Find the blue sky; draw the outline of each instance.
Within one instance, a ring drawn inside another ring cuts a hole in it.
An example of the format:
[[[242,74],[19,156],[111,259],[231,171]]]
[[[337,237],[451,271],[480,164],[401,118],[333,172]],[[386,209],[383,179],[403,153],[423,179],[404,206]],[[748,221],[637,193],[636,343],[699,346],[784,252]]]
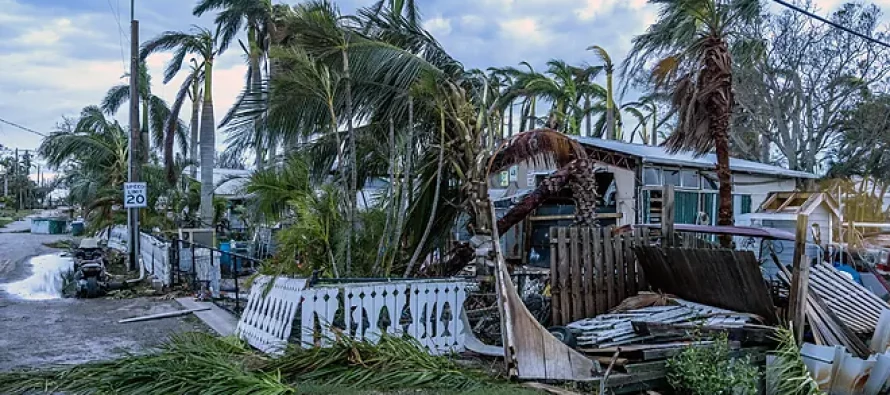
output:
[[[85,105],[98,104],[110,86],[126,82],[122,77],[127,69],[129,42],[129,0],[0,0],[0,117],[46,133],[50,132],[63,115],[75,116]],[[524,60],[541,69],[549,58],[560,58],[572,63],[597,62],[585,48],[595,44],[605,47],[616,61],[623,59],[633,36],[642,32],[657,17],[657,10],[643,0],[417,0],[426,26],[452,55],[469,67],[483,68],[516,64]],[[191,15],[192,0],[136,0],[136,17],[140,20],[142,41],[166,30],[187,30],[191,25],[212,26],[212,16],[197,18]],[[217,114],[223,114],[231,105],[242,87],[245,70],[241,48],[234,46],[216,62],[214,95]],[[164,86],[160,74],[170,54],[158,54],[149,58],[148,63],[153,76],[153,91],[171,102],[182,76]],[[0,123],[0,144],[10,147],[37,148],[40,137]],[[374,0],[346,0],[336,2],[345,14],[370,4]],[[832,10],[840,0],[817,0],[822,10]],[[890,5],[890,0],[878,0],[884,7]],[[125,121],[127,115],[121,114],[118,119]],[[189,114],[187,106],[182,113]]]

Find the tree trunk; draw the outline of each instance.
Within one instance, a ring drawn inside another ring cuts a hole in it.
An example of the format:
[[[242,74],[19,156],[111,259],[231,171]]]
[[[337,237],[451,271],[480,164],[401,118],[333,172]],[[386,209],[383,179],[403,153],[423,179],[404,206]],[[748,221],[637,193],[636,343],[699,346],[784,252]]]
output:
[[[436,180],[436,184],[434,193],[433,202],[427,225],[421,238],[404,272],[403,277],[409,277],[421,253],[433,227],[439,203],[444,163],[445,139],[445,121],[444,110],[440,109],[440,149],[437,166]]]
[[[351,78],[348,53],[344,50],[342,53],[344,77],[345,82],[346,114],[347,129],[349,144],[350,178],[349,211],[349,226],[347,240],[347,252],[345,276],[352,276],[352,246],[356,223],[355,219],[356,211],[357,179],[357,171],[356,142],[353,125],[353,109],[351,85]]]
[[[653,102],[652,107],[652,128],[650,137],[652,146],[657,146],[657,130],[658,126],[657,119],[657,107]]]
[[[702,72],[701,79],[702,86],[714,87],[715,92],[707,96],[706,106],[710,120],[711,133],[713,137],[717,161],[716,166],[717,177],[719,182],[718,199],[719,199],[717,224],[723,226],[729,226],[733,225],[732,177],[730,167],[729,122],[732,110],[733,96],[732,98],[731,57],[725,42],[718,38],[710,38],[711,43],[705,54],[705,68]],[[730,248],[732,243],[731,236],[720,237],[721,247]]]
[[[514,104],[511,100],[509,107],[508,124],[507,129],[508,127],[507,135],[508,137],[512,137],[514,133],[513,126],[513,122]]]
[[[394,262],[401,250],[401,238],[408,205],[409,196],[413,191],[413,183],[409,182],[413,177],[412,171],[414,152],[414,122],[413,117],[414,113],[413,98],[409,96],[408,109],[408,126],[409,130],[405,156],[406,156],[406,162],[401,181],[401,190],[399,194],[399,215],[397,219],[396,232],[393,243],[395,244],[393,255],[391,259],[386,265],[385,276],[389,277]]]
[[[190,125],[190,159],[193,163],[191,165],[191,179],[197,179],[197,171],[200,161],[198,154],[198,146],[200,107],[200,82],[198,78],[195,78],[193,83],[192,92],[192,111]]]
[[[215,123],[212,93],[212,77],[213,59],[205,60],[205,80],[203,104],[201,122],[200,147],[201,163],[201,180],[200,215],[203,226],[213,226],[213,216],[214,212],[213,201],[214,190],[213,177],[213,172],[215,164]]]
[[[140,137],[141,142],[140,149],[140,159],[143,164],[147,163],[150,155],[151,145],[149,118],[149,97],[141,98],[142,104],[142,121]]]
[[[533,129],[537,128],[536,104],[536,97],[532,96],[530,100],[529,113],[529,117],[531,124],[529,128],[529,129]]]
[[[590,111],[590,96],[585,94],[585,125],[586,123],[585,129],[586,129],[585,133],[586,137],[590,137],[592,134],[591,116]]]
[[[768,137],[766,133],[762,133],[760,139],[760,158],[759,158],[762,163],[770,163],[770,142]]]
[[[607,96],[606,101],[606,115],[607,139],[617,139],[615,124],[615,120],[613,94],[613,73],[611,69],[609,69],[606,75],[607,83],[606,92]]]
[[[261,94],[262,86],[262,77],[260,65],[260,49],[258,44],[255,24],[251,22],[248,27],[249,66],[250,70],[250,91],[255,95]],[[262,137],[262,125],[254,124],[255,139],[254,143],[255,147],[255,166],[258,171],[265,166],[265,158],[266,154],[264,144]]]
[[[392,218],[396,212],[395,208],[397,200],[393,198],[387,213],[383,232],[380,237],[377,254],[372,271],[372,276],[379,276],[381,267],[391,240],[387,237],[390,235],[390,229]],[[396,193],[395,172],[396,154],[394,122],[391,116],[389,119],[388,141],[390,152],[388,174],[390,186],[390,196],[395,197]]]

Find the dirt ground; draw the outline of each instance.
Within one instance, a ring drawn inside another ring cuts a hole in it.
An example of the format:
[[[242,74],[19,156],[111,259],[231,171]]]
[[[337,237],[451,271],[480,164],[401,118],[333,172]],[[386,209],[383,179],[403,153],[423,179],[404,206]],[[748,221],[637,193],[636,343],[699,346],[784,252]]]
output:
[[[174,310],[182,308],[174,301],[154,298],[116,299],[60,299],[36,301],[18,299],[0,290],[0,371],[46,367],[62,364],[73,364],[96,360],[109,359],[126,352],[140,352],[157,345],[174,333],[208,330],[201,322],[192,316],[163,319],[136,323],[117,324],[120,319]],[[29,257],[59,252],[42,244],[66,238],[67,236],[33,235],[26,233],[0,233],[0,284],[22,280],[30,275]]]

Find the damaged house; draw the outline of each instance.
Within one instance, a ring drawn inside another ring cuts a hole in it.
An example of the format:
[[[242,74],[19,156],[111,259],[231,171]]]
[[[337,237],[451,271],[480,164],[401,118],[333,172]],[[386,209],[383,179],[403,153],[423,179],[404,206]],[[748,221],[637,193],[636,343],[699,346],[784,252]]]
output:
[[[660,224],[662,214],[662,190],[665,185],[675,185],[675,224],[716,225],[718,184],[714,170],[716,159],[714,153],[696,157],[690,153],[670,153],[662,147],[628,143],[620,141],[574,136],[595,163],[598,198],[597,219],[601,225]],[[570,191],[551,198],[518,226],[513,227],[502,237],[502,246],[506,260],[541,267],[549,267],[549,228],[555,226],[568,226],[573,223],[575,210]],[[815,174],[791,170],[780,167],[736,158],[731,158],[730,165],[733,174],[734,210],[737,221],[760,207],[773,192],[794,192],[804,181],[818,178]],[[490,194],[500,215],[506,212],[526,194],[532,191],[546,177],[555,170],[547,165],[522,164],[492,176]]]

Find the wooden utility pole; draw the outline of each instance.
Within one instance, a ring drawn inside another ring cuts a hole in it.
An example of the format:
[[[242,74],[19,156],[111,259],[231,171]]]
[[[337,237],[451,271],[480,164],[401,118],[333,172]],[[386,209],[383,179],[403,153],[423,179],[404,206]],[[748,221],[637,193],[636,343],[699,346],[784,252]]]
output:
[[[665,185],[662,194],[662,216],[661,220],[662,224],[663,247],[673,247],[675,238],[674,223],[674,213],[675,209],[674,198],[674,185]]]
[[[810,265],[806,256],[806,246],[808,222],[808,215],[804,214],[798,214],[797,219],[794,254],[792,266],[791,287],[789,296],[788,319],[792,324],[795,336],[799,344],[802,343],[803,329],[805,322],[805,313],[807,302],[809,271]]]
[[[129,182],[138,182],[140,178],[139,167],[141,163],[141,155],[137,154],[141,151],[142,145],[140,139],[139,110],[139,22],[135,19],[134,6],[135,1],[131,0],[131,52],[130,75],[130,96],[129,100],[130,110],[129,125],[130,129],[128,146],[129,150],[129,172],[128,176]],[[138,208],[128,208],[129,252],[129,270],[136,270],[139,252],[139,215]]]

